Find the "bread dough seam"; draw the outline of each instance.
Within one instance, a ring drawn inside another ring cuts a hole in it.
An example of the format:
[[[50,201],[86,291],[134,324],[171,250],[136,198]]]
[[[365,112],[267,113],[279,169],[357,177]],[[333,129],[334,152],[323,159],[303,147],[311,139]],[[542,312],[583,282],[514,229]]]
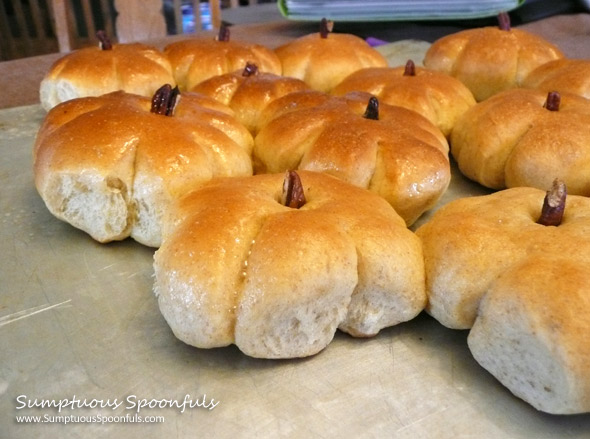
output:
[[[138,221],[139,210],[137,204],[134,193],[136,176],[137,172],[137,167],[139,152],[139,147],[141,142],[138,142],[134,150],[134,158],[132,163],[131,176],[131,186],[128,191],[128,196],[129,196],[127,204],[128,215],[127,216],[129,235],[127,236],[131,236],[133,229]]]
[[[385,142],[381,139],[379,139],[375,148],[375,152],[372,163],[372,169],[371,176],[365,189],[370,190],[374,190],[372,189],[377,186],[374,183],[374,178],[377,171],[377,165],[379,157],[382,153],[384,146]]]
[[[270,215],[275,213],[268,213],[263,216],[265,217],[258,219],[259,226],[255,233],[253,233],[253,237],[250,242],[246,256],[241,263],[242,271],[238,274],[239,280],[236,286],[236,292],[234,300],[233,312],[233,318],[230,326],[231,334],[235,345],[236,333],[237,315],[240,309],[244,292],[249,269],[249,258],[259,235],[267,222]]]
[[[534,129],[536,125],[533,121],[532,123],[528,125],[527,129],[518,136],[511,145],[509,154],[507,154],[506,159],[503,164],[502,168],[503,173],[502,180],[506,186],[506,169],[516,151],[518,151],[521,144],[521,140],[533,129]]]

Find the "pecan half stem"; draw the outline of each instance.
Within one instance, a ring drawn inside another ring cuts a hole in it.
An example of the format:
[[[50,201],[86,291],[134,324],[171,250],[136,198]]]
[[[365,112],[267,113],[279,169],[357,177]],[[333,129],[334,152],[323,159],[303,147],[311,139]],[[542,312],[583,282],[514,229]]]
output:
[[[249,62],[248,61],[242,73],[242,76],[247,77],[253,76],[257,74],[258,73],[258,69],[257,65]]]
[[[561,98],[559,93],[557,92],[549,92],[544,107],[545,108],[550,111],[558,111],[560,107],[560,102]]]
[[[112,50],[112,44],[105,31],[103,30],[99,30],[96,32],[96,36],[99,41],[99,46],[101,50]]]
[[[414,62],[412,60],[408,60],[405,66],[404,73],[403,75],[406,76],[414,76],[416,75],[415,66]]]
[[[178,87],[172,88],[170,84],[165,84],[156,91],[152,99],[151,108],[151,112],[155,114],[163,115],[168,116],[172,116],[174,112],[175,107],[178,102],[179,95],[179,91]]]
[[[226,42],[230,41],[230,30],[228,26],[224,24],[221,24],[219,30],[217,37],[217,40]]]
[[[546,226],[559,226],[562,221],[565,207],[567,192],[565,183],[559,179],[555,179],[553,182],[552,187],[546,194],[543,205],[541,215],[537,223]]]
[[[363,116],[365,119],[379,120],[379,102],[377,98],[373,96],[369,99],[368,104],[366,110]]]
[[[286,172],[283,187],[281,203],[288,207],[298,209],[306,203],[306,200],[303,189],[303,185],[297,172],[290,170]]]
[[[330,21],[325,18],[321,18],[323,19],[320,22],[320,34],[321,38],[328,38],[329,33],[331,33],[333,29],[333,25],[334,25],[333,21]]]
[[[509,31],[511,30],[511,22],[509,14],[506,12],[502,12],[498,14],[498,20],[499,28],[500,30]]]

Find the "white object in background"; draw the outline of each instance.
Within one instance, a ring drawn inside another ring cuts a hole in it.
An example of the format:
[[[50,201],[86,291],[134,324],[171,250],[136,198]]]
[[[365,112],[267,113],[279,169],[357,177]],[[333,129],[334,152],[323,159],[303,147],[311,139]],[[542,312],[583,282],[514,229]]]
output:
[[[162,4],[161,0],[124,0],[115,0],[115,8],[118,13],[116,20],[116,26],[117,38],[119,43],[127,43],[137,41],[143,41],[163,37],[167,35],[166,26],[164,17],[162,11]]]

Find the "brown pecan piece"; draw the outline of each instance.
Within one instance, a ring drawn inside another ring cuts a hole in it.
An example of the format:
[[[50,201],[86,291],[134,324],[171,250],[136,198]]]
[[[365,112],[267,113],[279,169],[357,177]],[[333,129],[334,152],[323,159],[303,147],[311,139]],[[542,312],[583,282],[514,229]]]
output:
[[[365,112],[363,116],[365,119],[379,120],[379,102],[377,98],[375,97],[371,97],[368,102],[368,104]]]
[[[178,87],[172,88],[170,84],[165,84],[156,91],[152,99],[151,108],[151,112],[156,114],[168,116],[172,116],[174,112],[174,109],[179,99],[179,91]]]
[[[566,187],[564,182],[558,179],[555,179],[550,190],[546,194],[543,205],[541,215],[537,223],[547,226],[558,226],[561,224],[564,212],[567,193]]]
[[[499,28],[500,30],[509,31],[511,30],[511,22],[509,14],[506,12],[501,12],[502,13],[499,13],[497,19],[498,17]]]
[[[284,205],[288,207],[298,209],[304,205],[306,201],[301,180],[297,172],[291,170],[286,172],[283,187],[281,202]]]
[[[561,98],[559,93],[557,92],[549,92],[544,107],[545,108],[550,111],[558,111],[560,107],[560,102]]]
[[[330,21],[325,18],[321,18],[323,19],[320,22],[320,34],[321,38],[328,38],[329,33],[331,33],[333,29],[333,25],[334,25],[333,21]]]
[[[248,61],[242,73],[242,76],[247,77],[253,76],[257,74],[258,73],[258,69],[257,65],[249,62]]]
[[[99,30],[96,32],[96,36],[99,41],[99,46],[101,50],[112,50],[112,44],[109,38],[104,30]]]
[[[217,40],[220,41],[228,42],[230,39],[230,30],[228,26],[224,24],[221,24],[217,37]]]
[[[404,72],[403,75],[406,76],[415,76],[416,74],[415,68],[415,64],[412,60],[408,60],[405,66]]]

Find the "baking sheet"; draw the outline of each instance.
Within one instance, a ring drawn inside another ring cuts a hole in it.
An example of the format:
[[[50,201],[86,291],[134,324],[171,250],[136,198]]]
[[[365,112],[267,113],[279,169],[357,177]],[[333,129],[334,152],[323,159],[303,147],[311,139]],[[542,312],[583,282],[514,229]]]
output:
[[[246,357],[234,347],[206,350],[195,349],[175,339],[161,315],[152,291],[152,250],[130,240],[104,245],[51,216],[33,187],[30,150],[44,113],[37,105],[0,111],[0,206],[2,252],[0,258],[0,437],[12,438],[142,437],[146,438],[193,437],[351,437],[440,438],[590,438],[590,415],[554,416],[541,413],[512,395],[474,361],[466,345],[467,332],[446,329],[424,313],[412,321],[383,331],[373,339],[354,339],[338,332],[329,348],[309,359],[282,361],[259,360]],[[458,196],[476,195],[487,191],[465,180],[455,172],[450,188],[440,205]],[[47,422],[17,422],[17,416],[38,416]],[[64,401],[60,412],[56,407],[31,407],[43,403]],[[118,408],[90,406],[100,401],[120,404]],[[142,400],[159,407],[137,407]],[[137,415],[152,422],[139,423]],[[185,400],[201,405],[191,408]]]

